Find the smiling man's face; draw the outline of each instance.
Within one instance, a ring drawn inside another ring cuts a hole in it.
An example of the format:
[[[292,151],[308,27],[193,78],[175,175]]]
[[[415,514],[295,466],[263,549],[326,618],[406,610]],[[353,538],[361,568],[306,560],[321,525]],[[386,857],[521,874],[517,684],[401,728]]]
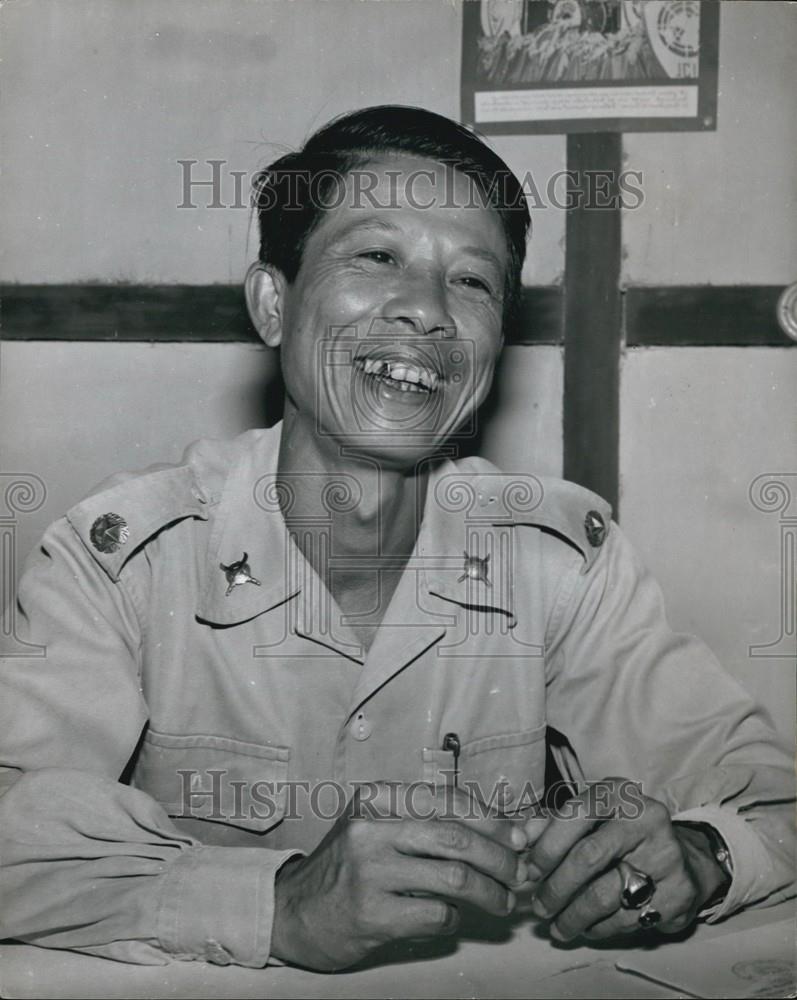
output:
[[[435,450],[450,434],[467,424],[487,394],[500,348],[509,255],[501,219],[493,209],[482,206],[468,178],[437,163],[409,156],[387,156],[367,164],[367,177],[346,178],[346,198],[326,213],[308,239],[295,282],[284,286],[281,299],[280,339],[287,400],[293,418],[312,423],[313,434],[332,447],[346,446],[378,459],[385,467],[406,467]],[[373,185],[368,195],[361,188]]]

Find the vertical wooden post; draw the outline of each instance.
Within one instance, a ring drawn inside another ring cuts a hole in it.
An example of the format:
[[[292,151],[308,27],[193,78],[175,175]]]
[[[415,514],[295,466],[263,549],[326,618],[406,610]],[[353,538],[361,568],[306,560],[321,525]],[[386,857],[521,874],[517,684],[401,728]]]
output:
[[[564,373],[563,426],[564,477],[597,492],[612,504],[617,518],[619,492],[619,388],[622,329],[622,308],[620,286],[621,246],[621,212],[619,196],[619,176],[622,165],[622,136],[618,133],[569,134],[567,136],[568,189],[573,207],[567,208],[564,292]]]

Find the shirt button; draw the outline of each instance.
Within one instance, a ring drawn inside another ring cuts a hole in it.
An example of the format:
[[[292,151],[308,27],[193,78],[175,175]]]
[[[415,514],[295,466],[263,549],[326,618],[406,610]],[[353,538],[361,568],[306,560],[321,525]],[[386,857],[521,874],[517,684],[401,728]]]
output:
[[[191,493],[195,500],[203,504],[207,503],[206,499],[199,489],[196,487],[192,487]]]
[[[355,716],[350,726],[350,731],[353,738],[359,741],[367,740],[371,734],[372,730],[372,725],[363,712],[358,712]]]

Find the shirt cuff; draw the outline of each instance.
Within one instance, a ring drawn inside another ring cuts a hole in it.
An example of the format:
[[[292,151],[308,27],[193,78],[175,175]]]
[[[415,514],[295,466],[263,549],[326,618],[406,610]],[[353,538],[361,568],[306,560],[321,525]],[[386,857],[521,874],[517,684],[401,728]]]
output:
[[[220,965],[233,964],[261,969],[269,961],[274,907],[274,882],[277,871],[290,858],[303,853],[297,850],[275,851],[266,849],[210,846],[197,846],[182,850],[165,874],[158,915],[158,934],[161,947],[175,959],[198,960]]]
[[[714,828],[727,845],[733,872],[732,879],[725,898],[713,906],[701,911],[698,916],[710,923],[717,922],[739,909],[766,896],[772,883],[772,867],[770,858],[763,844],[747,821],[735,812],[715,806],[700,806],[679,813],[671,817],[673,821],[707,824]]]

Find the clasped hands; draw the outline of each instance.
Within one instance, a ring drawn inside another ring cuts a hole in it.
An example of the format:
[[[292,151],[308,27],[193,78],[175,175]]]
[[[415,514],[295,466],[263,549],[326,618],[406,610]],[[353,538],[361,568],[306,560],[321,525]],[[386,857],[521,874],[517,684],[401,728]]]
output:
[[[373,786],[366,804],[358,791],[319,846],[308,856],[287,862],[276,876],[272,955],[285,961],[326,972],[353,965],[382,945],[395,940],[453,934],[459,923],[457,904],[466,903],[498,916],[511,914],[520,891],[533,892],[533,913],[550,921],[550,935],[560,941],[581,937],[594,940],[639,930],[638,913],[620,907],[622,881],[615,864],[622,859],[654,879],[660,932],[674,933],[687,927],[723,878],[701,833],[674,825],[665,805],[636,791],[638,807],[631,812],[615,808],[629,782],[607,778],[609,806],[597,819],[592,788],[569,801],[566,815],[534,817],[524,820],[479,813],[465,791],[413,785],[415,810],[407,814],[395,784]]]

